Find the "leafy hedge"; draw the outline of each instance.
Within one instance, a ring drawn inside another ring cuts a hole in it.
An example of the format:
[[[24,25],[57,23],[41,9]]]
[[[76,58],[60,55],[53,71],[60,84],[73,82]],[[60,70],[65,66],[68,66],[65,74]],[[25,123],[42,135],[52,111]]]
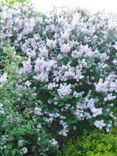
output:
[[[58,155],[61,156],[116,156],[117,150],[117,134],[116,129],[107,134],[102,131],[94,131],[90,133],[86,133],[81,137],[74,141],[71,141],[65,148],[62,154]]]
[[[33,6],[15,6],[10,9],[3,7],[0,13],[0,51],[1,60],[0,91],[1,98],[0,99],[0,114],[1,116],[0,121],[1,125],[0,132],[0,151],[2,156],[10,155],[14,156],[36,154],[45,155],[54,155],[68,139],[78,133],[82,133],[83,129],[92,129],[97,128],[109,131],[113,124],[115,118],[113,110],[116,105],[117,87],[117,71],[116,73],[117,57],[116,53],[117,47],[117,33],[115,28],[110,25],[110,17],[102,15],[102,13],[99,13],[92,15],[84,11],[78,10],[70,12],[64,11],[54,11],[48,14],[36,14],[32,7]]]

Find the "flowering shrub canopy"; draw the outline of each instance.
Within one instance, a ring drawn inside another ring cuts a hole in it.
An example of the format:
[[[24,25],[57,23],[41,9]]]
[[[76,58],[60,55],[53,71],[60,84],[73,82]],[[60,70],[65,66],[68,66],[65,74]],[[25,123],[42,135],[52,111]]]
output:
[[[114,117],[113,112],[113,108],[116,104],[117,88],[117,72],[116,74],[117,57],[116,53],[117,47],[117,34],[115,28],[110,27],[109,18],[99,13],[92,15],[84,11],[75,10],[69,13],[63,11],[59,12],[55,11],[47,14],[41,14],[37,15],[30,6],[19,7],[19,6],[11,9],[3,8],[0,13],[0,46],[2,54],[9,49],[14,52],[10,64],[15,64],[14,59],[17,60],[17,56],[21,61],[16,70],[16,77],[12,88],[11,92],[13,92],[11,104],[12,110],[16,110],[15,115],[22,121],[14,121],[20,125],[25,125],[23,136],[27,135],[29,129],[33,129],[32,134],[29,132],[32,137],[28,138],[29,140],[34,136],[39,136],[35,140],[36,147],[31,147],[32,152],[36,148],[43,154],[52,147],[59,148],[59,143],[62,137],[67,137],[73,130],[78,132],[81,122],[83,126],[92,126],[109,131],[112,125]],[[7,70],[8,73],[2,73],[0,76],[0,84],[1,90],[8,85],[10,72]],[[18,147],[22,147],[24,154],[28,152],[28,148],[22,146],[26,145],[26,138],[18,137]],[[0,100],[1,104],[0,110],[1,114],[9,118],[6,114],[7,114],[9,110],[3,110],[6,100]],[[31,128],[27,129],[27,123],[30,119]],[[11,112],[11,124],[13,121],[13,114]],[[7,135],[7,129],[2,136]],[[2,122],[2,127],[4,127],[5,122]],[[44,144],[42,139],[46,140]],[[8,77],[8,82],[5,83]]]

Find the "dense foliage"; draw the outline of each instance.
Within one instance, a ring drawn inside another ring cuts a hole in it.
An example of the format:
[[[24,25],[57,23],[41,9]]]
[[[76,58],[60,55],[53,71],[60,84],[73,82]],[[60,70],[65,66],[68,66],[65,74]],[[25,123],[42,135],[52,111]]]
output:
[[[116,129],[115,130],[109,133],[110,134],[103,133],[105,132],[95,131],[90,133],[86,133],[83,137],[77,139],[77,141],[71,141],[66,147],[62,155],[60,156],[116,156],[117,150],[117,132],[115,131]]]
[[[27,154],[27,155],[40,153],[40,155],[54,155],[57,150],[65,141],[71,135],[79,133],[85,128],[97,128],[109,131],[115,119],[113,112],[114,106],[116,105],[117,87],[117,71],[116,73],[117,57],[116,53],[117,47],[117,33],[115,28],[111,27],[109,17],[105,16],[100,13],[92,15],[84,11],[80,11],[78,10],[70,12],[62,11],[54,11],[48,14],[38,14],[33,10],[31,6],[15,6],[9,10],[6,6],[2,8],[0,14],[0,53],[1,63],[0,67],[1,71],[0,80],[0,116],[1,114],[0,123],[0,151],[2,156],[10,155],[15,156]]]

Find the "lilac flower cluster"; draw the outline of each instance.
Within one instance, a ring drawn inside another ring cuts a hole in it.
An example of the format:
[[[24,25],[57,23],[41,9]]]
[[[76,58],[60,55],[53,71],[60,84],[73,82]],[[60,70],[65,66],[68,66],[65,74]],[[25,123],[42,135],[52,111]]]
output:
[[[6,82],[7,78],[7,73],[3,73],[5,74],[1,74],[0,77],[0,85],[1,85]]]

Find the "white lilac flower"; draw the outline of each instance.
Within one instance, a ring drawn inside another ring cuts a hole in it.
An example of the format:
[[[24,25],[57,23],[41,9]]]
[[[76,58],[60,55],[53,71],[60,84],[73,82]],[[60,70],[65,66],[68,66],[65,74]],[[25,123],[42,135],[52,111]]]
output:
[[[81,17],[82,16],[78,13],[75,13],[72,20],[72,29],[74,29],[77,25]]]
[[[21,149],[24,155],[25,154],[29,151],[28,150],[26,147],[24,147]]]
[[[99,84],[95,84],[96,90],[98,92],[107,92],[108,91],[107,87],[108,89],[108,81],[103,82],[103,80],[101,78],[98,83]]]
[[[8,135],[2,135],[1,139],[4,144],[6,144],[6,143],[8,140]]]
[[[70,104],[66,104],[65,107],[66,111],[68,108],[69,110]]]
[[[62,120],[60,120],[60,124],[64,127],[63,128],[59,133],[61,135],[65,137],[68,135],[68,126],[66,122]]]
[[[48,73],[43,73],[39,74],[35,75],[37,76],[33,76],[34,79],[44,82],[48,82]]]
[[[0,103],[0,114],[4,114],[5,113],[4,110],[3,105],[4,104]]]
[[[47,48],[45,47],[39,48],[40,51],[39,56],[39,57],[43,57],[48,58],[48,53],[49,53]]]
[[[5,82],[6,82],[7,78],[7,73],[2,74],[4,75],[0,75],[0,82],[1,84]]]
[[[58,113],[49,113],[49,117],[56,118],[60,116],[60,114]]]
[[[100,129],[104,128],[106,125],[104,121],[105,120],[96,120],[94,123],[95,126]]]
[[[70,95],[72,91],[71,88],[71,84],[66,85],[68,84],[60,84],[60,88],[57,90],[60,97],[63,98],[66,96],[69,96]]]
[[[43,128],[42,127],[41,124],[38,124],[37,127],[39,129]]]
[[[4,114],[5,112],[4,113],[4,108],[0,108],[0,114]]]
[[[95,107],[91,109],[92,114],[93,112],[93,117],[96,117],[102,114],[102,108],[95,108]]]
[[[70,52],[71,48],[72,48],[70,44],[69,43],[67,44],[63,44],[61,47],[61,52],[66,54]]]
[[[84,93],[84,91],[78,93],[75,91],[74,90],[73,96],[77,97],[75,98],[81,97],[82,97],[82,96]]]
[[[73,68],[69,68],[69,70],[65,72],[63,78],[64,76],[65,81],[66,80],[70,78],[75,77],[74,69]]]
[[[105,103],[107,101],[111,101],[117,98],[115,97],[117,96],[113,96],[112,93],[108,94],[104,99]]]
[[[22,63],[23,65],[24,66],[20,69],[20,73],[26,74],[24,73],[30,73],[32,70],[31,59],[29,57],[29,59],[25,61]]]
[[[52,60],[45,61],[44,58],[40,58],[42,59],[38,58],[36,61],[35,66],[34,66],[36,73],[37,71],[37,76],[34,76],[35,79],[43,81],[48,81],[48,76],[49,72],[55,64],[55,62],[56,61]]]
[[[95,85],[97,93],[98,92],[106,92],[104,93],[111,92],[117,92],[117,78],[116,80],[117,76],[114,74],[112,73],[111,72],[105,80],[101,79],[98,80],[100,81],[96,84]]]
[[[79,58],[79,51],[78,50],[74,50],[74,52],[73,50],[71,56],[74,58]]]
[[[61,38],[69,40],[70,35],[70,31],[68,30],[67,30],[62,33],[61,34]]]
[[[103,63],[104,62],[109,59],[109,56],[105,53],[103,53],[100,55],[100,59]]]
[[[0,102],[0,108],[4,107],[3,106],[2,102],[1,104]]]
[[[44,120],[45,122],[51,124],[52,123],[54,118],[52,117],[48,117],[50,118],[45,117]]]
[[[110,112],[109,115],[110,117],[114,118],[114,116],[113,112]]]
[[[67,135],[68,131],[69,130],[64,129],[60,131],[59,134],[65,137],[67,137],[68,133]]]
[[[117,65],[117,59],[116,58],[112,61],[114,65]]]
[[[83,74],[82,76],[82,71],[76,67],[75,74],[74,78],[75,78],[78,83],[79,81],[80,80],[84,78]]]
[[[85,110],[91,109],[89,110],[93,111],[93,113],[94,113],[98,113],[96,114],[94,115],[95,114],[93,114],[95,117],[95,115],[97,116],[98,115],[100,114],[101,110],[96,112],[94,112],[94,106],[96,100],[92,98],[90,99],[89,99],[88,95],[84,100],[85,101],[79,102],[76,104],[76,108],[74,112],[74,114],[77,118],[78,120],[91,119],[92,117],[93,116],[88,112],[86,111],[85,113]]]
[[[51,139],[49,142],[50,144],[54,146],[58,146],[58,142],[54,139]]]
[[[43,110],[39,107],[35,107],[34,110],[34,114],[40,116],[43,114],[42,111]]]
[[[52,41],[54,40],[47,39],[47,43],[46,43],[48,47],[50,47],[55,48],[56,46],[56,40]]]
[[[28,88],[31,84],[31,82],[27,80],[25,83],[25,84]]]
[[[48,90],[52,90],[54,88],[58,86],[54,81],[53,83],[49,83],[47,87],[48,87]]]
[[[21,147],[24,145],[24,140],[18,140],[18,146]]]
[[[93,55],[93,53],[91,49],[91,48],[88,47],[88,45],[84,45],[86,46],[81,45],[80,48],[80,49],[78,53],[79,56],[90,57],[94,56]]]

